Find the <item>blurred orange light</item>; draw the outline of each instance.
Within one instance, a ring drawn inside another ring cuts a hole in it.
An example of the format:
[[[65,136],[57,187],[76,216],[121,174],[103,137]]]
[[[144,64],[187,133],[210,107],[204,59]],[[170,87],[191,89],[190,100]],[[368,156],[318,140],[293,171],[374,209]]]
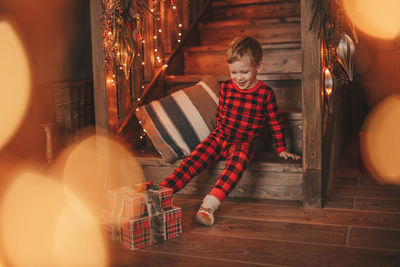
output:
[[[46,176],[33,172],[25,172],[18,176],[8,189],[4,197],[0,211],[0,238],[6,259],[14,266],[106,266],[107,256],[105,245],[100,228],[100,224],[90,212],[86,206],[70,192],[69,198],[75,207],[73,210],[65,195],[66,190],[58,183]]]
[[[400,166],[399,162],[400,140],[400,123],[398,123],[400,116],[400,95],[391,95],[376,106],[370,113],[366,119],[363,126],[363,131],[360,140],[362,158],[365,166],[379,182],[387,184],[400,184]]]
[[[377,38],[392,39],[400,34],[400,21],[399,17],[400,11],[400,1],[398,0],[344,0],[344,8],[349,17],[356,26],[362,31]]]
[[[87,138],[68,149],[65,153],[65,163],[63,169],[63,183],[66,188],[70,188],[75,193],[91,207],[98,213],[100,207],[104,207],[107,203],[107,191],[110,189],[125,186],[132,186],[145,181],[141,166],[137,162],[127,149],[120,144],[104,136],[99,135],[95,135]]]
[[[16,131],[22,120],[26,111],[30,94],[30,75],[28,63],[26,55],[21,43],[18,37],[9,23],[0,20],[0,34],[1,38],[0,47],[0,56],[1,60],[0,65],[0,80],[1,84],[0,97],[0,123],[1,127],[0,136],[0,148],[6,144]]]

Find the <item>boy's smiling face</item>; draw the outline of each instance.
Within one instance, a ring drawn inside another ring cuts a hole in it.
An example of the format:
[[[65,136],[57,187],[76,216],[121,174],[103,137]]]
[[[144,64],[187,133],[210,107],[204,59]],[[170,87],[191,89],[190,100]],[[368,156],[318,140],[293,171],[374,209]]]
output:
[[[255,86],[258,82],[257,77],[256,79],[257,73],[261,70],[262,64],[261,62],[257,67],[252,64],[249,56],[244,56],[232,63],[228,64],[231,78],[238,87],[243,90],[250,89]]]

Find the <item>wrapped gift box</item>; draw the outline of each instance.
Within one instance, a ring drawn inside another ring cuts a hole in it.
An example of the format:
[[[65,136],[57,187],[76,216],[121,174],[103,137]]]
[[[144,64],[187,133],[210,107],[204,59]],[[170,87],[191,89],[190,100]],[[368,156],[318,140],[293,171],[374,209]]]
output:
[[[139,191],[126,188],[122,188],[111,190],[108,192],[110,203],[110,210],[103,209],[101,215],[105,234],[107,238],[119,242],[125,247],[131,249],[139,249],[150,245],[181,236],[182,232],[182,222],[181,224],[182,213],[181,208],[172,205],[172,189],[157,186],[153,186],[146,191]]]
[[[160,187],[156,186],[158,187],[152,187],[147,191],[148,195],[148,199],[150,198],[158,205],[164,210],[166,210],[171,209],[173,205],[172,200],[173,190],[170,188],[164,187]]]
[[[166,240],[175,238],[181,236],[182,232],[182,212],[180,207],[173,206],[173,208],[164,212],[165,226],[165,230]]]
[[[150,233],[150,222],[149,217],[142,217],[144,218],[134,220],[126,218],[121,218],[121,223],[120,221],[122,236],[121,240],[123,246],[130,249],[136,249],[143,248],[151,244]]]

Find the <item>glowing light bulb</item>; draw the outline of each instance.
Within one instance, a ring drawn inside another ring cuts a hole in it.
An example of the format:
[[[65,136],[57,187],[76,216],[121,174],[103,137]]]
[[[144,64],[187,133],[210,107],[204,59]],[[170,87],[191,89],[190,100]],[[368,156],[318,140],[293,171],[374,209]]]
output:
[[[173,6],[173,9],[176,10],[176,6]]]
[[[137,108],[136,107],[136,111],[139,111],[141,109]]]
[[[177,25],[180,27],[182,27],[182,24]]]

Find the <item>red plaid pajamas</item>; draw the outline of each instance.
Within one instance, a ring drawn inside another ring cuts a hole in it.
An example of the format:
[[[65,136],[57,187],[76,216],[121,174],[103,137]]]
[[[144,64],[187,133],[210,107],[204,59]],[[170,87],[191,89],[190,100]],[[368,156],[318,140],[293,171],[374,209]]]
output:
[[[284,140],[282,118],[278,110],[274,93],[271,89],[261,81],[254,87],[246,90],[242,90],[236,86],[231,79],[221,84],[217,117],[217,125],[213,132],[195,148],[192,152],[171,175],[164,180],[160,185],[172,188],[176,192],[183,188],[194,176],[198,175],[201,171],[220,159],[226,159],[225,167],[210,194],[215,196],[222,202],[238,183],[244,171],[252,159],[254,152],[253,142],[267,122],[269,124],[277,149],[278,154],[286,149]]]

